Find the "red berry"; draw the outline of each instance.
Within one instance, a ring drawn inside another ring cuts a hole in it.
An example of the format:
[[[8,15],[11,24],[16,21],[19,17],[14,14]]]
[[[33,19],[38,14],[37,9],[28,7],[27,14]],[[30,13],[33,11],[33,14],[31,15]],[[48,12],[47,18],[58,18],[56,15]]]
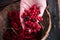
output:
[[[12,22],[11,23],[12,27],[15,29],[19,28],[18,27],[18,26],[14,21]]]

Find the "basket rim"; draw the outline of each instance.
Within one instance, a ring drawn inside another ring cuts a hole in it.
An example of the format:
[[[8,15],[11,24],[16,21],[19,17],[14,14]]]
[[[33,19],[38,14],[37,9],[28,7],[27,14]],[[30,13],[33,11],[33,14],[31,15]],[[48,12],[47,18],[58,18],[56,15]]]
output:
[[[45,31],[45,36],[43,36],[41,40],[46,40],[49,35],[50,31],[52,27],[51,16],[48,10],[46,8],[46,11],[49,17],[49,26],[46,32]]]

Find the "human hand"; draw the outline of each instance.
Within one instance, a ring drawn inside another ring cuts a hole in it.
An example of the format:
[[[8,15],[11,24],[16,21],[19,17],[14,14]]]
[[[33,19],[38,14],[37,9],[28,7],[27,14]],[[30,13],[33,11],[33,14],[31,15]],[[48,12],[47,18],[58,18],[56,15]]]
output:
[[[20,7],[20,18],[23,29],[24,29],[23,19],[21,17],[24,12],[24,10],[27,10],[34,4],[38,5],[36,6],[39,7],[40,13],[40,14],[37,16],[42,17],[44,12],[44,11],[46,8],[46,0],[21,0]]]

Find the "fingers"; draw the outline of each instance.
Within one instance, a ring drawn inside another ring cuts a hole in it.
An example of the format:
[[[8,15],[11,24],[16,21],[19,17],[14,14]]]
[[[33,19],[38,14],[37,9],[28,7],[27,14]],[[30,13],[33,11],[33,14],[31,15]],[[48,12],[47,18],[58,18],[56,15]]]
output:
[[[46,2],[46,0],[38,0],[36,1],[38,8],[39,6],[40,11],[40,15],[38,15],[42,17],[47,5]]]
[[[23,30],[24,28],[24,26],[22,17],[21,17],[24,12],[24,10],[28,10],[33,4],[34,2],[31,0],[21,0],[20,7],[20,18],[22,26]]]
[[[43,16],[43,14],[46,8],[46,0],[21,0],[20,7],[21,10],[20,10],[22,14],[26,8],[27,11],[33,4],[37,4],[37,5],[40,9],[40,15],[38,16]]]
[[[25,26],[23,24],[23,18],[22,20],[21,16],[24,12],[24,10],[28,10],[33,4],[36,4],[38,8],[39,6],[40,14],[38,16],[42,17],[44,12],[46,8],[46,0],[21,0],[20,7],[20,18],[22,26]],[[23,28],[24,28],[25,27],[23,27]]]

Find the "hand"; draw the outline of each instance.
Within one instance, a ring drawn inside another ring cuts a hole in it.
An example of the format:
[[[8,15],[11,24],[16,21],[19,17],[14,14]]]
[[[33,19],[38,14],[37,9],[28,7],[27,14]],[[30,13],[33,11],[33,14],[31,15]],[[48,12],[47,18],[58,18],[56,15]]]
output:
[[[39,7],[40,13],[38,16],[42,17],[45,9],[46,7],[46,0],[21,0],[20,5],[20,18],[23,29],[24,29],[23,18],[22,20],[21,16],[24,12],[24,10],[27,10],[34,4],[38,5],[36,6]]]
[[[36,0],[36,3],[40,10],[40,12],[39,16],[42,17],[47,5],[46,0]]]
[[[24,28],[23,19],[21,17],[24,12],[24,10],[27,10],[35,3],[31,0],[21,0],[20,5],[20,19],[22,26],[23,30]]]

